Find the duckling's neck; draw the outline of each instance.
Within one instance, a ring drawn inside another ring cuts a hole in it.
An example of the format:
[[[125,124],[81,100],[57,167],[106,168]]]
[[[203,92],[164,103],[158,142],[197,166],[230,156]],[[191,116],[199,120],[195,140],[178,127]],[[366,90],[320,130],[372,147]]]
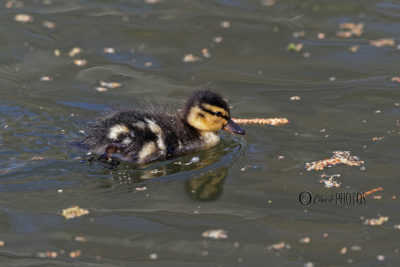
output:
[[[208,131],[200,131],[200,135],[204,142],[206,147],[210,147],[216,145],[220,140],[220,139],[216,132]]]
[[[178,138],[180,141],[180,151],[198,150],[199,149],[209,147],[216,145],[220,141],[219,137],[216,132],[199,130],[193,127],[189,124],[187,122],[183,117],[179,117],[182,124],[181,130],[180,132],[178,128]]]

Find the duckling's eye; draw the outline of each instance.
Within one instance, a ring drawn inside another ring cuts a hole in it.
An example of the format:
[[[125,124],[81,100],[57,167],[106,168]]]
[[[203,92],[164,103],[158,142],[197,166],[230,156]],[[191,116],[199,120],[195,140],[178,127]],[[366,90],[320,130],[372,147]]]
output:
[[[215,115],[221,117],[222,117],[222,113],[220,112],[216,112]]]

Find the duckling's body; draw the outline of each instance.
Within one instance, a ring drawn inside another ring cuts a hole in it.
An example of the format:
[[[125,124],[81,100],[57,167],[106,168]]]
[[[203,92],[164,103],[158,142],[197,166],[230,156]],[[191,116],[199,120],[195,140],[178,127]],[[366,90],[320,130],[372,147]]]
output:
[[[83,142],[90,151],[103,156],[100,157],[110,160],[113,155],[122,159],[139,163],[144,163],[159,160],[164,160],[193,151],[212,146],[219,142],[219,138],[216,132],[222,128],[241,134],[245,132],[230,120],[229,108],[225,100],[212,90],[197,90],[190,95],[181,113],[171,114],[161,110],[148,111],[138,110],[129,110],[114,112],[97,121],[89,131]]]

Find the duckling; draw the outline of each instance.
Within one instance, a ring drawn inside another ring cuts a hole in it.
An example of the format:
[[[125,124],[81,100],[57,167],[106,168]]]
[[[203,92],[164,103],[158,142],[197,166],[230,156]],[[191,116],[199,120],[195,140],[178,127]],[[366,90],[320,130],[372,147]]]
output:
[[[131,161],[141,164],[159,160],[164,160],[213,146],[219,142],[218,131],[222,129],[237,134],[244,135],[245,131],[230,119],[230,110],[226,100],[213,90],[203,89],[193,91],[188,97],[181,111],[171,114],[161,109],[143,110],[124,110],[111,113],[95,122],[92,128],[88,130],[87,136],[83,138],[82,142],[89,151],[101,155],[99,159],[111,161],[112,157],[116,157],[126,161]]]

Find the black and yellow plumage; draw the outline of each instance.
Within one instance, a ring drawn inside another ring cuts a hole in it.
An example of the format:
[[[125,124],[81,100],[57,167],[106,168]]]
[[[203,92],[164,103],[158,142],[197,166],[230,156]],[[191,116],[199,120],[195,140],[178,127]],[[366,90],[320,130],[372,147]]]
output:
[[[143,110],[124,110],[111,113],[95,122],[82,142],[90,151],[100,155],[102,159],[110,160],[115,156],[122,159],[139,163],[143,163],[170,158],[215,145],[220,140],[216,132],[222,129],[239,134],[245,134],[243,130],[230,119],[230,112],[228,104],[218,93],[208,89],[194,91],[189,96],[181,112],[170,114],[161,109]]]

